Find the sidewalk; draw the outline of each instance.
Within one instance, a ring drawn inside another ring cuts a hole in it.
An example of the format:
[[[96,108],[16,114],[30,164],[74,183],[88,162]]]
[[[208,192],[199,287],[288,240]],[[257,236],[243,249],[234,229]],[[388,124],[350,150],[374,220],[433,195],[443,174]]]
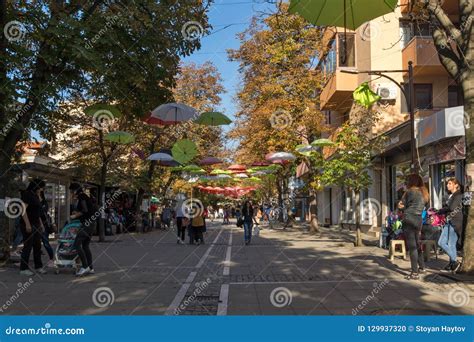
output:
[[[12,267],[0,268],[0,314],[28,314],[33,315],[80,314],[133,315],[265,315],[402,314],[473,314],[473,282],[458,282],[440,275],[435,271],[429,272],[419,281],[408,281],[403,278],[409,269],[409,262],[398,259],[392,264],[387,257],[387,251],[374,247],[355,247],[341,231],[322,228],[320,234],[312,235],[298,228],[284,230],[263,228],[259,237],[254,237],[250,246],[243,244],[243,230],[233,225],[223,226],[215,222],[209,225],[205,246],[177,245],[174,231],[137,234],[109,237],[110,242],[92,245],[96,274],[81,278],[74,277],[71,271],[32,277],[32,283],[26,289],[24,285],[29,279],[19,276],[18,269]],[[434,260],[428,266],[438,269],[446,260]]]

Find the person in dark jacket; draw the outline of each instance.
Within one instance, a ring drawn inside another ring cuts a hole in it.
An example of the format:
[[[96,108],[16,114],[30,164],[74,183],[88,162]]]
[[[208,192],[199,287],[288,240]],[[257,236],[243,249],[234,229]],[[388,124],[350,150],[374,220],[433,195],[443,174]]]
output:
[[[71,183],[69,189],[72,191],[73,199],[76,200],[76,205],[73,213],[70,218],[71,220],[80,219],[81,223],[81,227],[75,239],[74,246],[77,251],[82,263],[82,268],[75,274],[78,276],[83,276],[87,274],[93,274],[94,270],[92,262],[92,254],[89,246],[90,244],[96,219],[99,217],[100,213],[91,198],[84,193],[82,187],[77,183]]]
[[[50,216],[48,212],[49,210],[49,206],[47,201],[45,197],[44,190],[40,194],[42,208],[41,217],[44,229],[42,233],[42,242],[47,252],[49,259],[49,263],[48,261],[47,267],[54,267],[54,252],[52,247],[49,242],[49,235],[54,232],[53,224]]]
[[[411,264],[411,273],[407,277],[407,279],[419,279],[419,273],[424,271],[424,261],[421,248],[420,237],[422,226],[422,213],[424,208],[429,201],[429,195],[428,191],[424,185],[422,177],[417,174],[412,174],[407,177],[407,189],[398,205],[398,208],[403,210],[402,228],[407,242],[407,249],[409,252]]]
[[[34,274],[33,272],[29,270],[29,260],[32,249],[33,251],[35,273],[43,274],[47,272],[43,267],[41,256],[41,245],[42,233],[44,229],[41,219],[42,208],[41,203],[41,193],[45,186],[45,182],[39,179],[34,179],[29,184],[26,190],[22,192],[21,196],[22,206],[22,219],[20,222],[20,227],[23,237],[24,246],[21,255],[20,274],[30,276]]]
[[[252,203],[248,200],[246,200],[243,205],[241,210],[242,220],[243,218],[244,234],[244,240],[246,245],[250,244],[251,240],[253,223],[254,211]]]
[[[450,271],[456,272],[461,265],[457,261],[456,244],[459,243],[463,234],[463,224],[464,218],[463,216],[462,187],[459,181],[455,178],[449,178],[447,184],[447,189],[450,195],[444,207],[438,213],[446,215],[446,220],[449,224],[444,227],[439,240],[439,244],[442,249],[446,251],[449,256],[450,260],[448,264],[444,269]]]

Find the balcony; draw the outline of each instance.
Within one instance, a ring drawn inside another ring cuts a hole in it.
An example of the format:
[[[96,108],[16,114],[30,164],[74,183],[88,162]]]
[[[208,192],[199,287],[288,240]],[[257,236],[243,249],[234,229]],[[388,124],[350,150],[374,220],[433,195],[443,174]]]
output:
[[[358,87],[358,75],[352,74],[342,73],[340,69],[337,69],[328,80],[320,95],[320,102],[321,110],[337,110],[339,111],[349,109],[352,105],[352,97],[353,91]]]
[[[408,14],[411,12],[418,13],[423,6],[424,0],[400,0],[401,14]],[[459,0],[444,0],[442,3],[442,7],[448,15],[459,15]]]
[[[436,49],[432,38],[426,37],[414,36],[402,51],[402,57],[404,69],[408,66],[409,61],[413,61],[414,75],[417,76],[440,76],[447,75],[447,72],[441,64],[439,60],[438,53]]]

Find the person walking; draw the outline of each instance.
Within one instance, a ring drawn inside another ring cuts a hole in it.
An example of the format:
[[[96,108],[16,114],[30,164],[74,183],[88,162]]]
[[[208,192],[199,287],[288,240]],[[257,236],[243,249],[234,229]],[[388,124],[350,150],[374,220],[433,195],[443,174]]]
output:
[[[34,268],[37,273],[45,275],[46,271],[43,267],[41,256],[41,247],[42,233],[44,229],[41,219],[42,208],[41,203],[41,193],[45,186],[45,182],[39,179],[34,179],[29,184],[26,190],[22,192],[21,199],[24,205],[24,209],[21,222],[20,220],[20,229],[22,233],[24,246],[21,254],[20,271],[20,275],[31,276],[35,274],[29,269],[29,260],[31,252],[33,249]]]
[[[45,248],[49,257],[49,260],[46,267],[54,267],[54,253],[53,249],[50,244],[49,239],[49,235],[53,233],[54,231],[52,220],[48,212],[49,206],[45,197],[44,191],[40,192],[41,204],[41,219],[44,228],[41,236],[43,245]]]
[[[182,221],[186,218],[185,214],[184,201],[178,201],[176,206],[175,209],[176,220],[177,232],[177,243],[180,244],[184,244],[185,238],[186,225]]]
[[[90,244],[95,224],[99,211],[95,204],[89,196],[85,194],[81,186],[77,183],[71,183],[69,188],[72,192],[72,197],[75,202],[75,205],[73,213],[70,217],[71,220],[79,219],[81,222],[81,226],[75,239],[74,246],[81,260],[82,266],[80,270],[76,274],[76,276],[83,276],[87,274],[94,274],[95,272],[93,266],[92,254],[90,248]]]
[[[205,215],[202,213],[198,213],[197,215],[191,218],[190,223],[190,244],[198,244],[196,245],[204,244],[204,240],[203,233],[205,232],[206,228],[206,224]]]
[[[243,205],[241,211],[243,220],[244,232],[244,237],[245,245],[246,245],[250,244],[251,240],[253,223],[254,211],[252,204],[249,200],[246,200]]]
[[[399,209],[403,210],[402,228],[407,242],[407,248],[409,252],[411,264],[411,273],[405,278],[410,279],[419,279],[419,273],[423,273],[425,268],[423,256],[421,248],[420,237],[422,226],[422,213],[425,206],[429,201],[429,195],[428,191],[424,185],[422,177],[417,174],[412,174],[407,177],[407,189],[398,205]]]
[[[463,232],[463,224],[464,218],[463,216],[462,187],[459,181],[455,178],[449,178],[447,184],[447,189],[450,195],[444,207],[437,212],[446,215],[446,224],[443,228],[439,239],[438,244],[448,255],[450,260],[444,269],[448,271],[456,272],[459,268],[460,264],[457,260],[457,249],[456,247],[462,236]]]

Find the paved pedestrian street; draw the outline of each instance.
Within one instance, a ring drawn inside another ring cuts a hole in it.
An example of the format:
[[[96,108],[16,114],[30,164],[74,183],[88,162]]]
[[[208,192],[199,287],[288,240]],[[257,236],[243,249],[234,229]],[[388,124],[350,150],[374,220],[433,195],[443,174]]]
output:
[[[77,279],[71,270],[63,270],[57,275],[52,271],[45,275],[35,275],[31,279],[20,276],[17,266],[5,267],[0,270],[0,303],[1,315],[68,315],[72,314],[91,315],[326,315],[440,314],[457,315],[474,314],[473,283],[459,281],[438,271],[446,262],[445,256],[430,261],[428,272],[418,281],[403,279],[409,268],[409,262],[400,259],[392,263],[387,257],[387,251],[373,246],[354,248],[348,238],[348,233],[334,228],[324,228],[321,234],[311,235],[302,229],[262,229],[259,237],[254,237],[250,246],[243,245],[243,230],[233,225],[225,225],[215,222],[210,224],[205,236],[206,244],[198,246],[176,244],[175,231],[155,231],[144,234],[125,234],[108,237],[107,243],[92,243],[92,250],[96,274]]]

